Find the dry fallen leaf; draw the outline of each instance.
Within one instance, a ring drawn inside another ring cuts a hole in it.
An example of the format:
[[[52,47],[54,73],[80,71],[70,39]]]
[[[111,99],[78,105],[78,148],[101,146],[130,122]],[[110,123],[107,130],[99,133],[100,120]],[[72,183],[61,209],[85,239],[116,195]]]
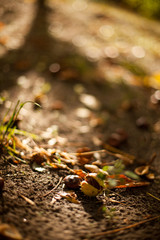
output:
[[[138,167],[135,169],[135,173],[138,175],[142,175],[141,176],[145,175],[149,173],[149,167],[151,166],[147,165],[142,166]]]
[[[85,178],[85,177],[87,173],[85,172],[81,169],[75,169],[74,172],[76,174],[82,178],[82,179]]]
[[[55,195],[52,199],[50,204],[52,205],[53,204],[57,201],[61,199],[62,198],[58,193],[56,194]]]
[[[12,225],[7,224],[3,223],[5,224],[0,224],[0,237],[3,237],[1,238],[0,239],[15,240],[21,240],[23,239],[21,235],[16,228]]]
[[[63,199],[64,197],[67,201],[77,204],[81,203],[77,200],[77,194],[76,196],[75,192],[71,191],[68,192],[64,191],[60,191],[59,194]]]
[[[44,149],[42,148],[38,148],[38,146],[35,150],[35,152],[33,152],[30,156],[31,163],[32,162],[34,162],[40,165],[44,162],[49,161],[50,155],[49,157],[49,153]]]

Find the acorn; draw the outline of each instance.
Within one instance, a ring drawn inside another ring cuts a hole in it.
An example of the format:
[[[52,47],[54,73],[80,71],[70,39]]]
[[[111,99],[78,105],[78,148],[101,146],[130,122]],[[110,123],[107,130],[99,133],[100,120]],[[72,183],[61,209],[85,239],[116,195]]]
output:
[[[90,173],[88,174],[87,174],[85,178],[81,183],[81,191],[86,195],[90,197],[94,197],[101,193],[105,187],[105,184],[103,180],[99,177],[98,177],[97,173]]]
[[[4,185],[4,180],[1,176],[0,178],[0,193],[3,189]]]
[[[77,175],[69,175],[65,177],[64,180],[65,185],[67,188],[74,189],[79,188],[80,184],[82,180],[82,178]]]

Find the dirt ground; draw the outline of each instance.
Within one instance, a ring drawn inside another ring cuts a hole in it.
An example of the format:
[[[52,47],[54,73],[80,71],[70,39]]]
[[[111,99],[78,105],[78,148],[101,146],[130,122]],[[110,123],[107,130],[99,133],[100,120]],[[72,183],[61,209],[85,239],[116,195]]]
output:
[[[6,99],[0,106],[2,116],[11,104],[15,105],[17,101],[35,101],[40,103],[43,107],[34,109],[33,104],[26,104],[20,113],[21,119],[19,128],[36,134],[44,138],[39,141],[27,140],[32,147],[54,148],[69,152],[76,152],[78,148],[87,147],[93,151],[103,149],[105,143],[110,143],[110,136],[120,128],[127,134],[126,141],[117,144],[117,148],[136,157],[132,165],[127,165],[125,169],[134,171],[136,167],[147,164],[155,152],[156,157],[151,166],[151,173],[155,174],[155,180],[149,180],[150,184],[146,186],[131,188],[115,189],[108,193],[107,200],[102,194],[95,198],[86,197],[79,189],[75,191],[78,197],[79,204],[72,203],[62,198],[51,204],[51,200],[63,187],[63,182],[60,183],[56,190],[45,196],[46,193],[56,186],[61,177],[65,177],[70,173],[66,170],[54,169],[46,166],[43,172],[34,171],[29,164],[14,164],[8,157],[0,156],[0,175],[5,179],[5,185],[0,200],[0,223],[13,224],[22,235],[24,240],[63,240],[109,239],[122,240],[129,239],[136,240],[140,239],[144,240],[151,239],[158,240],[160,235],[160,220],[156,219],[119,231],[104,233],[107,231],[122,228],[145,220],[160,215],[159,200],[152,197],[147,192],[158,198],[160,194],[160,161],[159,144],[160,138],[159,83],[156,77],[160,70],[159,41],[160,32],[159,23],[146,19],[113,6],[103,5],[98,5],[92,1],[46,1],[45,5],[42,1],[26,0],[20,1],[0,1],[0,95]],[[106,154],[102,161],[107,163],[116,159]],[[84,95],[92,95],[93,104],[83,99]],[[32,200],[35,204],[30,204],[21,197],[22,194]],[[56,136],[56,143],[48,141]],[[105,203],[106,211],[101,211]],[[101,156],[95,155],[95,161]],[[145,176],[141,179],[146,181]]]

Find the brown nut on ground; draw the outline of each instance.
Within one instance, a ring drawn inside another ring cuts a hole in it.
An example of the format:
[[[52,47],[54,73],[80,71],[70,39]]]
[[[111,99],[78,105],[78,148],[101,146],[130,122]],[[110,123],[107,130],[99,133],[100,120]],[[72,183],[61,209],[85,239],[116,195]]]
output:
[[[79,188],[80,184],[82,180],[81,177],[80,177],[77,175],[69,175],[65,177],[64,180],[65,185],[67,188],[74,189]]]
[[[99,176],[95,173],[89,173],[85,178],[85,180],[81,182],[81,191],[86,195],[92,197],[94,197],[101,193],[105,187],[104,181],[98,177]]]
[[[0,178],[0,193],[3,189],[4,185],[4,180],[1,176]]]

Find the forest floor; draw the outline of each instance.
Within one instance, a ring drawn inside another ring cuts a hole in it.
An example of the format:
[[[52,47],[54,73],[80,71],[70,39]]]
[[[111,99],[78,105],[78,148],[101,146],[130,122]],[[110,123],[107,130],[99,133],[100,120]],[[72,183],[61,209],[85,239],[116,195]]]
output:
[[[5,223],[15,226],[24,240],[62,240],[109,239],[122,240],[129,239],[136,240],[140,239],[144,240],[151,239],[158,240],[160,235],[160,221],[158,217],[160,213],[159,201],[160,191],[160,154],[159,150],[160,134],[160,93],[159,89],[160,71],[160,33],[159,22],[149,20],[120,8],[97,3],[93,1],[80,1],[76,0],[60,1],[46,1],[44,6],[42,1],[26,0],[9,1],[1,0],[0,7],[0,74],[1,118],[10,107],[13,109],[19,99],[22,102],[29,101],[38,102],[42,108],[36,108],[31,104],[27,104],[20,110],[21,121],[17,124],[20,129],[37,135],[41,139],[35,140],[22,135],[20,139],[32,149],[54,149],[59,152],[76,153],[78,149],[87,147],[91,151],[99,151],[108,145],[116,148],[117,153],[125,153],[135,157],[133,163],[126,165],[126,170],[133,170],[139,166],[147,165],[154,154],[156,156],[148,172],[154,175],[154,180],[149,180],[144,175],[141,180],[149,182],[148,186],[114,189],[105,196],[101,194],[94,198],[87,197],[79,190],[75,190],[78,199],[75,203],[57,195],[63,191],[63,178],[70,173],[67,169],[52,168],[46,165],[40,169],[32,164],[19,163],[11,156],[0,154],[0,175],[4,180],[4,187],[0,200],[0,226]],[[115,161],[117,157],[104,153],[94,153],[94,161],[98,160],[107,165]],[[69,166],[74,169],[78,166]],[[55,190],[48,192],[56,186]],[[5,239],[2,235],[0,239]],[[11,239],[21,239],[16,237]]]

